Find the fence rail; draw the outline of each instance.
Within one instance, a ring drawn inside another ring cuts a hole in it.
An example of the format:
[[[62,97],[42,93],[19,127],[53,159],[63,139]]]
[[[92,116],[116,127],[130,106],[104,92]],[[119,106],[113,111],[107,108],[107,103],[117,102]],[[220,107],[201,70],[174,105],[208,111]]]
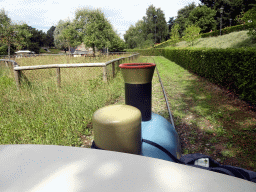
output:
[[[43,56],[60,56],[67,55],[65,56],[74,55],[76,54],[72,53],[63,53],[53,54],[44,53],[40,54],[30,54],[22,56],[23,57],[28,57]],[[110,52],[106,53],[99,53],[101,54],[95,56],[99,57],[97,56],[108,55],[113,55],[117,54],[121,55],[130,54],[130,52]],[[15,58],[21,57],[19,56],[21,55],[16,55],[17,54],[13,55],[10,55],[10,59]],[[8,58],[9,60],[9,56],[7,55],[0,55],[0,58]],[[85,54],[85,57],[93,55],[91,54]]]
[[[66,68],[85,67],[102,67],[103,69],[103,81],[106,82],[107,82],[107,66],[110,64],[112,64],[112,75],[114,78],[115,74],[115,65],[116,61],[119,65],[120,63],[120,62],[126,59],[132,60],[138,57],[139,54],[137,53],[132,53],[133,55],[127,57],[123,57],[116,59],[111,60],[104,63],[85,63],[65,64],[53,64],[47,65],[27,66],[19,66],[15,61],[11,60],[4,59],[0,59],[0,61],[5,61],[5,63],[10,62],[12,63],[16,84],[18,91],[20,88],[21,79],[22,71],[25,70],[32,70],[43,69],[56,68],[56,70],[57,86],[60,87],[61,85],[61,76],[60,69],[62,68]]]

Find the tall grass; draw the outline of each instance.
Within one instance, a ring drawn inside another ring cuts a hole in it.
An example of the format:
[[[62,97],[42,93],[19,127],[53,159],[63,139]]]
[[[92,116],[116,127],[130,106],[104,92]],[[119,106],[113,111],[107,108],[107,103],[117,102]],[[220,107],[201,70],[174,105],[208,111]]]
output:
[[[77,146],[81,146],[81,136],[91,134],[91,129],[87,126],[91,121],[92,115],[97,109],[115,101],[122,94],[124,84],[120,73],[117,73],[115,78],[109,78],[108,84],[102,81],[102,68],[83,68],[61,69],[62,87],[57,90],[55,69],[48,69],[29,71],[25,72],[20,92],[17,91],[12,72],[3,66],[0,71],[0,144],[41,144],[54,145]],[[59,63],[62,58],[64,63],[64,58],[54,57],[51,58],[41,57],[39,58],[26,58],[15,61],[21,65],[30,65],[35,61],[40,64]],[[111,64],[108,68],[109,75],[111,73]],[[113,59],[111,58],[105,58],[105,61]]]

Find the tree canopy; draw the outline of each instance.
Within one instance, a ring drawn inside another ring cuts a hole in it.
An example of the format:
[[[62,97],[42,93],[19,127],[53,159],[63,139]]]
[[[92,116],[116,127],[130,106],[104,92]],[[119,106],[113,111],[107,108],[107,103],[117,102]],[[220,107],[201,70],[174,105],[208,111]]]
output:
[[[170,35],[170,38],[173,43],[174,44],[175,44],[180,41],[180,37],[179,30],[180,26],[179,28],[179,24],[174,24],[172,27]]]
[[[57,47],[61,48],[72,47],[77,45],[83,42],[87,47],[92,47],[95,55],[96,48],[99,50],[105,48],[109,48],[110,51],[121,51],[125,48],[124,41],[118,36],[117,32],[113,30],[111,23],[107,20],[103,12],[99,9],[79,8],[81,9],[76,10],[75,14],[75,18],[72,22],[70,20],[66,22],[62,20],[60,20],[54,31],[54,42]]]
[[[205,5],[203,6],[199,6],[195,8],[189,13],[188,20],[193,24],[195,24],[201,28],[201,32],[204,33],[208,32],[211,30],[215,30],[217,25],[215,19],[214,21],[215,14],[216,16],[216,11],[210,8],[209,8]]]
[[[191,25],[187,26],[187,27],[184,32],[185,35],[182,38],[193,46],[194,41],[199,38],[200,38],[200,34],[199,34],[201,30],[200,27],[199,27],[195,25]]]
[[[4,9],[3,8],[0,12],[0,31],[1,43],[8,46],[8,55],[10,59],[10,55],[11,45],[13,45],[19,49],[20,49],[23,47],[28,45],[27,40],[29,38],[33,35],[32,34],[24,28],[25,24],[20,25],[16,24],[15,25],[7,15]]]
[[[194,2],[192,3],[187,5],[183,8],[179,10],[178,9],[178,14],[176,20],[175,19],[175,24],[179,24],[180,27],[179,32],[181,36],[185,35],[183,33],[186,28],[189,24],[189,20],[188,18],[191,11],[196,8],[196,6]]]
[[[232,19],[232,21],[231,25],[235,25],[239,24],[239,22],[236,18],[242,13],[246,12],[254,6],[256,2],[255,0],[210,0],[200,0],[201,3],[214,10],[217,11],[215,16],[214,18],[218,24],[217,27],[218,30],[220,26],[220,24],[219,26],[221,16],[220,12],[220,8],[222,7],[224,8],[222,18],[222,27],[224,28],[230,25],[230,19]]]
[[[46,45],[50,47],[53,47],[54,45],[54,32],[56,27],[54,26],[52,26],[47,32],[46,41]]]
[[[243,16],[242,20],[249,26],[249,30],[248,35],[251,36],[255,41],[256,39],[256,6],[253,7],[253,8],[246,12]]]
[[[153,5],[150,5],[146,11],[146,16],[143,17],[144,25],[144,34],[145,39],[152,39],[155,43],[159,43],[165,40],[166,40],[166,36],[168,35],[168,30],[167,25],[163,11],[159,8],[156,9]]]

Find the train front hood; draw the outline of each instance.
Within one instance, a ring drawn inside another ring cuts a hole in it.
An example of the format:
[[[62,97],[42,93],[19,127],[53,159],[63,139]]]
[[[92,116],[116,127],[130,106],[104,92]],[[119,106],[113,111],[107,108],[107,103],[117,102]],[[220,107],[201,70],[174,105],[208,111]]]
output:
[[[251,182],[230,176],[167,161],[143,156],[124,153],[111,151],[72,147],[48,145],[0,145],[0,192],[41,192],[62,191],[60,192],[71,191],[88,191],[92,192],[107,191],[158,191],[180,192],[183,191],[197,191],[208,192],[213,191],[252,192],[256,191],[256,185]]]

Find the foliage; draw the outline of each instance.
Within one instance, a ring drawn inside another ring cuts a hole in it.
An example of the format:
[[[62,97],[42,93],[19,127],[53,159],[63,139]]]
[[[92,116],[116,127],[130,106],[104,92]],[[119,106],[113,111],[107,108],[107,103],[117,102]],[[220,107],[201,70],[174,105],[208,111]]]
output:
[[[118,36],[116,32],[114,35],[114,37],[111,41],[111,44],[109,48],[109,51],[114,52],[121,52],[125,49],[125,45],[126,46],[124,41],[121,39],[119,35]]]
[[[6,45],[4,45],[0,47],[0,55],[7,55],[8,53],[8,46]]]
[[[75,15],[75,21],[77,28],[80,33],[80,37],[86,46],[94,48],[93,49],[94,55],[95,53],[95,48],[100,49],[104,48],[105,47],[111,47],[111,41],[112,43],[113,48],[117,45],[116,43],[121,40],[114,39],[116,38],[115,33],[112,26],[109,21],[105,18],[104,13],[99,9],[92,10],[87,8],[83,8],[79,10],[78,9]],[[112,42],[113,39],[116,42]]]
[[[46,45],[50,47],[53,47],[54,45],[54,32],[56,27],[54,26],[52,26],[47,32],[46,41]]]
[[[160,43],[167,39],[169,35],[168,32],[168,28],[163,11],[159,8],[157,9],[152,5],[150,5],[146,11],[146,16],[144,16],[142,20],[137,21],[135,25],[131,25],[124,35],[124,38],[128,48],[146,48],[151,47],[156,43]]]
[[[70,48],[73,47],[77,46],[78,45],[82,43],[79,40],[79,33],[77,32],[73,23],[70,22],[72,21],[68,21],[64,24],[65,26],[65,27],[62,31],[60,36],[60,40],[65,44],[69,48],[69,52],[70,52]]]
[[[172,28],[175,23],[175,17],[170,17],[168,23],[167,21],[169,32],[171,32]]]
[[[221,15],[220,12],[220,8],[222,7],[224,8],[222,18],[222,27],[224,28],[228,26],[230,26],[230,19],[232,19],[232,26],[234,25],[241,24],[240,21],[239,17],[241,17],[241,13],[245,12],[252,8],[255,3],[255,0],[236,0],[228,1],[220,0],[222,1],[212,0],[199,0],[201,1],[203,5],[205,5],[210,8],[216,11],[218,11],[217,12],[214,18],[217,23],[219,24]],[[217,25],[218,30],[220,26],[221,25]]]
[[[170,40],[175,44],[180,41],[180,37],[179,30],[180,27],[179,24],[175,24],[172,29],[170,35]]]
[[[184,33],[186,34],[182,37],[182,38],[189,43],[191,43],[193,47],[193,43],[196,39],[197,39],[201,37],[201,35],[199,34],[201,30],[201,28],[195,25],[191,25],[186,28]]]
[[[42,30],[38,31],[37,29],[33,28],[25,23],[17,24],[13,23],[9,17],[8,19],[8,17],[4,10],[2,9],[0,14],[1,26],[0,25],[1,41],[2,43],[8,46],[8,55],[12,54],[11,53],[11,47],[15,47],[12,49],[28,49],[35,52],[35,53],[39,53],[40,47],[45,46],[47,41],[47,37],[45,33]]]
[[[61,20],[60,19],[54,31],[54,43],[57,48],[61,49],[68,48],[68,46],[65,41],[63,41],[62,35],[62,31],[64,30],[66,23],[65,21]]]
[[[165,20],[165,16],[163,12],[160,8],[156,9],[153,5],[150,5],[146,11],[146,16],[143,17],[144,25],[143,31],[145,40],[151,39],[152,40],[156,43],[160,43],[165,40],[168,35],[168,31],[167,24]],[[152,35],[148,36],[149,34],[153,34],[153,37]]]
[[[214,19],[215,14],[216,16],[216,11],[204,5],[205,6],[199,6],[194,9],[189,13],[189,17],[188,18],[191,23],[194,24],[198,25],[201,29],[202,34],[203,33],[208,32],[211,30],[215,30],[216,28],[216,22]]]
[[[254,39],[256,39],[256,6],[253,7],[253,8],[248,11],[244,14],[242,19],[247,25],[249,29],[248,35],[252,37]]]
[[[124,38],[127,45],[127,47],[132,49],[137,47],[139,48],[143,48],[143,44],[145,40],[146,41],[144,30],[144,22],[141,20],[140,20],[136,22],[135,26],[131,25],[124,35]]]
[[[38,30],[32,27],[27,25],[28,24],[21,24],[23,25],[18,25],[17,28],[20,32],[20,35],[23,39],[25,43],[22,45],[22,49],[27,49],[31,51],[33,51],[38,54],[39,54],[40,47],[44,46],[45,44],[46,35],[42,30],[38,31]],[[29,36],[27,35],[30,34]]]
[[[22,47],[27,45],[27,43],[26,39],[32,36],[31,35],[27,30],[26,30],[21,27],[24,25],[19,25],[12,23],[10,18],[6,14],[4,9],[3,8],[0,12],[0,31],[1,43],[8,46],[8,52],[9,58],[11,53],[10,54],[11,45],[15,45],[18,49],[22,48]]]
[[[196,6],[194,2],[190,4],[179,10],[178,13],[177,17],[175,21],[175,24],[179,24],[180,28],[179,30],[180,36],[184,36],[184,32],[186,28],[189,23],[189,19],[188,18],[191,11],[196,8]]]

